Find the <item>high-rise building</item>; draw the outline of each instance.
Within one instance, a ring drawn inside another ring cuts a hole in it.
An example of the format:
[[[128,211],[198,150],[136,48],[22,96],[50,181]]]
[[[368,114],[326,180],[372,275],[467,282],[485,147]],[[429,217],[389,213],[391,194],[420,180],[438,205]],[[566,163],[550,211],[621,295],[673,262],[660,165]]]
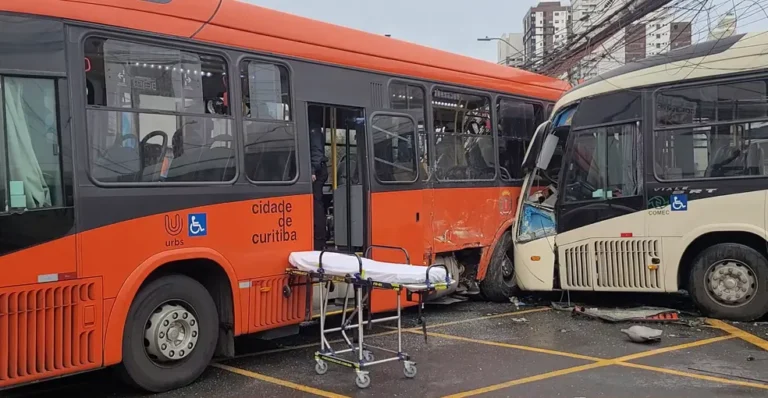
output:
[[[541,2],[536,6],[529,9],[523,20],[524,31],[523,33],[524,51],[527,65],[529,69],[535,69],[536,65],[541,64],[553,51],[566,45],[570,36],[571,16],[571,10],[569,6],[563,5],[558,1],[550,1],[548,2]]]
[[[732,12],[728,12],[709,33],[709,40],[720,40],[732,36],[736,32],[737,24],[737,20],[736,15]]]
[[[519,67],[525,65],[525,57],[523,35],[522,33],[510,33],[501,35],[501,40],[497,40],[498,50],[498,63],[504,65],[515,67]]]
[[[576,67],[571,70],[570,76],[573,81],[587,80],[624,64],[686,46],[691,44],[691,22],[675,20],[674,10],[664,7],[647,15],[616,33],[611,37],[593,48],[591,52],[580,60]],[[602,25],[614,14],[627,4],[628,0],[572,0],[573,24],[572,30],[575,37],[590,31],[592,27]]]

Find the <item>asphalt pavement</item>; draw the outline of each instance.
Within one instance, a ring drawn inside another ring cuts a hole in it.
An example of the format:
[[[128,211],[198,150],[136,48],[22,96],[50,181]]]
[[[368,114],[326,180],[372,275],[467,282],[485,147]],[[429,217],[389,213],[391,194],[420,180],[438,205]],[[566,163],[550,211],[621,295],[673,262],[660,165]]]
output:
[[[683,315],[679,322],[643,324],[663,331],[661,341],[649,344],[633,343],[620,331],[636,323],[609,323],[552,309],[546,300],[535,301],[523,298],[524,305],[471,302],[426,309],[427,333],[426,342],[414,310],[404,312],[403,348],[417,364],[418,372],[414,379],[405,378],[402,362],[391,362],[370,367],[371,386],[363,390],[356,387],[354,370],[332,364],[323,376],[316,373],[313,355],[319,345],[318,325],[307,325],[299,335],[272,341],[244,338],[237,341],[238,357],[213,364],[197,382],[185,388],[153,396],[166,398],[177,397],[401,397],[405,396],[442,397],[482,396],[487,397],[751,397],[768,396],[768,323],[729,323]],[[149,396],[127,388],[107,369],[0,392],[0,397],[37,397],[59,395],[98,397],[130,397]],[[366,331],[365,342],[388,348],[397,348],[397,335],[390,323]],[[592,306],[605,301],[615,305],[631,305],[628,300],[607,300],[604,295],[576,297]],[[683,300],[672,306],[685,310],[689,309]],[[388,354],[374,351],[378,360]],[[339,318],[330,318],[332,326]]]

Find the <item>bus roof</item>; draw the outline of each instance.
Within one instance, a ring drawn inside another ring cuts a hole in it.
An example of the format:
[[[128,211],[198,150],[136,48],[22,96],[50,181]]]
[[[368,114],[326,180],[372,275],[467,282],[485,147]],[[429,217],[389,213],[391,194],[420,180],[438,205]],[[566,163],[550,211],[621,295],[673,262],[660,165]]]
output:
[[[567,82],[557,79],[403,41],[260,7],[238,0],[36,0],[27,1],[1,2],[0,10],[57,17],[73,20],[102,24],[198,40],[268,53],[405,76],[480,88],[555,101],[570,87]]]
[[[557,103],[553,113],[564,106],[585,98],[617,91],[636,89],[644,87],[690,81],[705,78],[711,78],[720,75],[749,72],[768,68],[768,32],[755,32],[736,35],[718,40],[713,40],[695,44],[624,65],[594,78],[569,90]]]

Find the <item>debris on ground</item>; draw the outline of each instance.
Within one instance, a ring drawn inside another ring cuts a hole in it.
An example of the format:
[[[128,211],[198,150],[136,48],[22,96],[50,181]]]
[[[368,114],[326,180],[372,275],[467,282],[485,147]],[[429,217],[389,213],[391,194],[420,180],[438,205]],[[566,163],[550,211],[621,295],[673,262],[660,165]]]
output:
[[[526,323],[529,321],[525,318],[512,318],[512,321],[518,323]]]
[[[574,307],[571,303],[565,302],[551,302],[551,307],[556,310],[559,311],[566,311],[568,312],[573,311]]]
[[[660,341],[663,331],[658,329],[655,329],[644,326],[638,325],[634,325],[627,329],[621,329],[621,331],[628,336],[631,341],[639,343],[646,343]]]
[[[680,320],[678,310],[668,308],[656,307],[614,308],[616,309],[596,308],[587,308],[579,306],[575,306],[573,310],[573,315],[583,315],[588,317],[597,318],[610,323],[627,322],[675,322]]]
[[[509,301],[518,309],[521,307],[528,307],[537,305],[531,303],[536,301],[530,297],[526,297],[526,300],[524,301],[515,296],[510,296]]]

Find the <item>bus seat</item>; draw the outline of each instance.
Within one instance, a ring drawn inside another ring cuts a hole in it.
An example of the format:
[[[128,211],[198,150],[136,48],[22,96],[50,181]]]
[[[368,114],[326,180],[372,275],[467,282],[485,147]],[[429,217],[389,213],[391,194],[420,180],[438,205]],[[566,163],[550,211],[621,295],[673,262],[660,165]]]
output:
[[[738,165],[737,159],[741,157],[742,153],[739,149],[729,145],[724,145],[717,149],[708,166],[706,172],[706,177],[720,177],[728,175],[742,175],[744,165]],[[735,170],[737,174],[732,174]]]
[[[206,147],[203,151],[197,162],[197,175],[198,181],[228,181],[235,177],[234,158],[234,149],[229,145],[224,146]],[[232,137],[225,134],[215,136],[210,145],[212,145],[217,142],[233,142]]]
[[[113,145],[94,161],[91,173],[96,180],[108,182],[131,182],[135,181],[138,175],[141,163],[139,149],[122,146],[123,141],[118,138]]]

